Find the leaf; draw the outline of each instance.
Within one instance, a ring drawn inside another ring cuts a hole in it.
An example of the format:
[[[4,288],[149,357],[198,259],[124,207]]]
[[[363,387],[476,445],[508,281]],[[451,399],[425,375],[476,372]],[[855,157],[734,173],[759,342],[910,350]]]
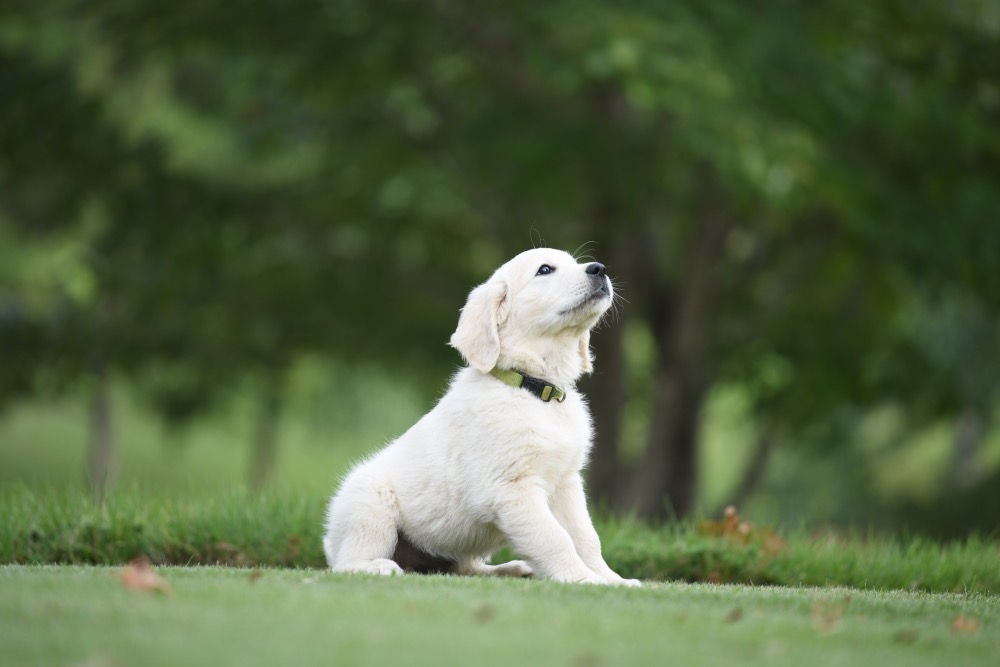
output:
[[[746,546],[752,544],[759,545],[768,555],[773,555],[784,550],[787,545],[784,539],[772,530],[764,527],[756,527],[748,521],[741,521],[735,507],[731,505],[725,508],[723,521],[703,521],[698,526],[698,531],[701,535],[721,538],[727,541]]]
[[[473,615],[476,622],[482,624],[488,623],[490,621],[496,616],[496,609],[490,605],[485,604],[475,610]]]
[[[170,585],[153,571],[149,559],[145,556],[140,556],[130,562],[121,575],[122,584],[127,589],[135,591],[154,592],[165,594],[171,592]]]
[[[838,600],[817,600],[813,603],[810,614],[811,620],[813,625],[816,630],[823,634],[829,634],[836,631],[840,621],[847,609],[851,600],[851,596],[846,596]]]
[[[959,635],[972,635],[977,634],[981,626],[978,619],[960,614],[954,620],[952,624],[952,633]]]

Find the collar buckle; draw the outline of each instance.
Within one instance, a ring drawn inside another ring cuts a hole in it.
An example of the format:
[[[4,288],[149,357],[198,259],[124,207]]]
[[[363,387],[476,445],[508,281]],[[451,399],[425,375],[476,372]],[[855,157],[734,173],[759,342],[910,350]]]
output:
[[[522,374],[523,378],[521,388],[526,389],[544,402],[548,402],[555,398],[557,402],[562,402],[565,398],[565,393],[559,390],[555,386],[540,379]]]

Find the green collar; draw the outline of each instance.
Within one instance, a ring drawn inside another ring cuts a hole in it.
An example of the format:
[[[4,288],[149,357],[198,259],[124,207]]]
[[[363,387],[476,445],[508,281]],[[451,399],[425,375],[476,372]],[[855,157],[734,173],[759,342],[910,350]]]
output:
[[[524,388],[545,402],[549,402],[553,398],[558,402],[563,402],[566,397],[565,391],[560,388],[545,381],[514,370],[504,370],[494,367],[489,373],[505,384],[515,388]]]

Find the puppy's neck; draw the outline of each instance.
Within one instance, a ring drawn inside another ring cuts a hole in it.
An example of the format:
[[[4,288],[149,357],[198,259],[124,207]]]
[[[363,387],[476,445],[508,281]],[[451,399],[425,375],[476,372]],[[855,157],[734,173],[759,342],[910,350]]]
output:
[[[558,336],[516,341],[501,345],[501,350],[497,366],[503,369],[516,370],[549,382],[564,389],[572,387],[583,371],[578,344],[578,337],[566,336]]]

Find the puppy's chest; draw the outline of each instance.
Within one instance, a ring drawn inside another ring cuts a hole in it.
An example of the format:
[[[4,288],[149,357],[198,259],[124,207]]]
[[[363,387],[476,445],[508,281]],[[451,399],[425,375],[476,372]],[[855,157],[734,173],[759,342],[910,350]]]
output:
[[[515,475],[536,475],[547,478],[556,479],[577,471],[585,465],[591,444],[591,433],[590,418],[581,404],[556,406],[545,404],[541,408],[555,408],[551,410],[542,410],[520,424],[509,452],[509,472]]]

